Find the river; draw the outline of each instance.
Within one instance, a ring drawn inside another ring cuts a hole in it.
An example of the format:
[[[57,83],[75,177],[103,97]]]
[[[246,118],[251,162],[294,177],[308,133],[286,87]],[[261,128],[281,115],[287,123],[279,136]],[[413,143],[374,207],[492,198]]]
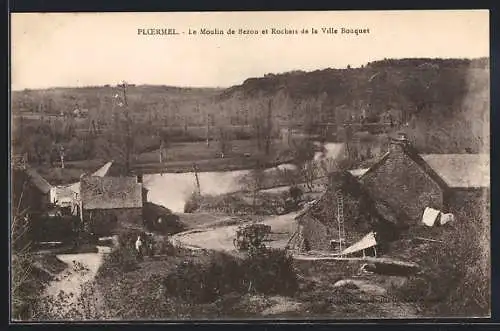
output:
[[[193,172],[175,173],[151,174],[144,175],[143,181],[145,186],[149,191],[148,196],[148,200],[153,203],[167,207],[175,213],[183,213],[185,203],[196,187],[196,178]],[[216,195],[229,193],[237,191],[241,189],[239,182],[242,176],[248,174],[249,170],[235,170],[237,171],[214,172],[198,172],[198,178],[202,194],[211,194]],[[316,152],[314,160],[319,161],[324,158],[331,158],[336,159],[342,155],[343,147],[343,143],[327,143],[325,146],[325,153]],[[277,168],[291,168],[295,166],[290,164],[282,164]]]

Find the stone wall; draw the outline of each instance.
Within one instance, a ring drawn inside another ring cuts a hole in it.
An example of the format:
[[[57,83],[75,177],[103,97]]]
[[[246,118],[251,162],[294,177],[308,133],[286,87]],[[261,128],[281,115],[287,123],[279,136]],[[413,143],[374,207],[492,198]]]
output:
[[[142,208],[130,208],[128,209],[110,209],[88,210],[84,210],[84,220],[88,221],[94,233],[101,235],[110,235],[119,223],[125,223],[143,225]]]

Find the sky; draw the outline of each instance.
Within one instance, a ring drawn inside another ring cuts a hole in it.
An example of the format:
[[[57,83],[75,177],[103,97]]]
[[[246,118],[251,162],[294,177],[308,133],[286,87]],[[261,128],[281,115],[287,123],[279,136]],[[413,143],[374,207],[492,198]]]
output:
[[[11,89],[88,86],[116,84],[124,80],[128,83],[201,87],[227,87],[240,84],[247,78],[296,70],[310,71],[327,68],[357,67],[371,61],[387,58],[423,57],[460,58],[473,58],[489,56],[489,14],[487,10],[453,11],[394,11],[264,12],[155,13],[11,13]],[[179,35],[138,35],[138,29],[175,28]],[[341,28],[369,30],[368,34],[341,34]],[[201,28],[222,30],[225,34],[205,35],[199,34]],[[271,34],[271,28],[278,29],[298,30],[298,34]],[[238,35],[239,28],[259,31],[257,35]],[[322,28],[338,29],[338,34],[323,34]],[[235,30],[236,34],[228,36],[227,29]],[[190,35],[188,30],[199,31],[197,35]],[[309,29],[309,34],[301,34],[301,29]],[[262,34],[262,29],[268,29],[269,34]],[[318,30],[317,34],[310,33],[312,28]]]

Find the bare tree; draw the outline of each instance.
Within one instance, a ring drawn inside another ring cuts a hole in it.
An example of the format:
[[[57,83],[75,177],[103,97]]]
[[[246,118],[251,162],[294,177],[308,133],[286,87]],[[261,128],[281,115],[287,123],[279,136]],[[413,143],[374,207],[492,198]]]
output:
[[[10,230],[11,240],[11,282],[12,314],[15,319],[25,319],[30,318],[31,310],[34,301],[32,297],[33,293],[29,294],[27,290],[31,285],[31,281],[33,262],[33,258],[31,252],[31,243],[29,233],[30,223],[28,207],[23,207],[27,183],[24,177],[21,186],[16,186],[17,189],[21,188],[21,192],[13,192],[13,198],[11,208],[12,213]]]
[[[313,186],[314,182],[319,176],[319,168],[317,162],[314,160],[307,160],[307,161],[303,163],[301,170],[301,176],[304,180],[306,186],[309,192],[313,191]]]
[[[265,125],[264,137],[265,141],[265,154],[269,156],[271,148],[272,140],[273,125],[272,116],[272,99],[269,99],[267,103],[267,115]]]
[[[216,131],[216,139],[218,143],[219,147],[220,154],[223,159],[225,155],[230,152],[231,148],[232,135],[231,134],[230,129],[222,125],[219,125]]]
[[[263,188],[265,177],[265,163],[260,159],[256,159],[253,164],[252,168],[248,175],[243,176],[240,183],[243,187],[245,191],[252,193],[252,209],[254,214],[257,214],[257,199],[259,191]]]
[[[257,148],[260,152],[262,149],[263,141],[262,143],[263,137],[263,126],[264,126],[262,117],[261,117],[257,114],[258,115],[254,115],[252,122],[253,133],[256,141],[257,147]]]

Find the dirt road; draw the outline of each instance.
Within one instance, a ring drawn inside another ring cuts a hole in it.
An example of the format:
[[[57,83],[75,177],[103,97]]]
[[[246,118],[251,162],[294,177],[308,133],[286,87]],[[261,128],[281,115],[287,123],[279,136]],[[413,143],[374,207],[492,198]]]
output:
[[[93,280],[103,260],[103,256],[111,250],[110,247],[98,246],[98,253],[64,254],[57,255],[57,258],[66,263],[68,267],[53,281],[49,285],[46,290],[46,295],[56,298],[62,292],[67,295],[68,295],[67,300],[61,309],[68,309],[65,311],[60,311],[61,316],[75,306],[81,292],[81,286],[87,282]]]
[[[199,248],[222,251],[233,251],[235,248],[232,241],[235,237],[237,226],[232,224],[228,226],[222,226],[214,228],[198,229],[179,233],[171,237],[173,244],[180,244],[187,247]],[[293,212],[285,215],[265,217],[263,223],[271,226],[271,241],[267,243],[269,247],[280,248],[284,248],[289,238],[296,229],[296,223],[293,218],[297,213]]]

